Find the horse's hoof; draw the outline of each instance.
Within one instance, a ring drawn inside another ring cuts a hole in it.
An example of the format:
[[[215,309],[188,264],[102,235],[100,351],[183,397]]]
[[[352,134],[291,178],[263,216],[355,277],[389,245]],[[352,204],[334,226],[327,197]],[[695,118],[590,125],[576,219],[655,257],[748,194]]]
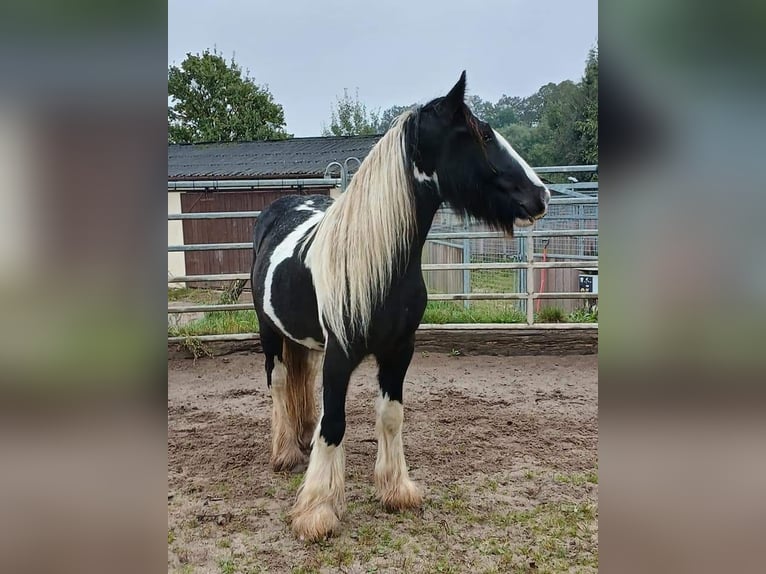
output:
[[[399,483],[393,488],[379,494],[379,496],[382,506],[389,511],[396,511],[417,509],[422,505],[423,497],[422,492],[416,483],[410,480],[404,480]]]
[[[305,471],[308,465],[308,456],[301,451],[296,449],[296,451],[288,453],[284,453],[272,458],[271,465],[274,472],[284,472],[299,473]]]
[[[340,521],[333,508],[329,503],[325,503],[305,511],[299,512],[294,510],[292,518],[292,530],[296,537],[300,540],[308,542],[313,542],[325,539],[337,532],[340,525]]]

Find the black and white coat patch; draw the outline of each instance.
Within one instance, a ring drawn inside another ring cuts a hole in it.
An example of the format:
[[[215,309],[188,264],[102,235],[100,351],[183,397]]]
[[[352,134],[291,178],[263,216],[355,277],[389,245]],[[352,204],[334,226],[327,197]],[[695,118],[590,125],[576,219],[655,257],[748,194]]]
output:
[[[333,201],[330,197],[322,195],[305,196],[286,196],[275,201],[262,214],[254,234],[254,249],[256,254],[251,274],[254,304],[262,310],[258,320],[267,322],[271,328],[293,341],[314,350],[323,350],[326,338],[319,320],[316,295],[314,290],[310,271],[306,265],[304,243],[307,235],[311,233]]]

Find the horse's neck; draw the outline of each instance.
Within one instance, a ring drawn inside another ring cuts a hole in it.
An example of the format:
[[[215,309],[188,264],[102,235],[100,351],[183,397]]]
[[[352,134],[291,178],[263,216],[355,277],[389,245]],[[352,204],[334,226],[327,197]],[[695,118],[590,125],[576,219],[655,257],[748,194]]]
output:
[[[413,246],[417,254],[417,259],[419,262],[421,252],[432,224],[434,217],[442,202],[434,184],[430,182],[417,182],[415,190],[415,202],[417,226],[417,240]]]

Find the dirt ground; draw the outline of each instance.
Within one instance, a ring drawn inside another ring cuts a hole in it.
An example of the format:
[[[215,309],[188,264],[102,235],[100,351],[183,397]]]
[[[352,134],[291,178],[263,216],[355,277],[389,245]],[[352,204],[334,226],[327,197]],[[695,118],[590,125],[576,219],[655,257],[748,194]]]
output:
[[[405,382],[404,444],[411,477],[423,487],[426,500],[419,512],[387,513],[376,502],[372,481],[376,449],[374,430],[374,402],[377,392],[374,362],[364,361],[352,378],[347,402],[346,465],[347,510],[340,535],[323,543],[305,544],[292,538],[286,516],[303,475],[275,474],[269,469],[270,403],[260,354],[241,354],[196,360],[171,360],[168,364],[168,571],[183,573],[330,572],[596,572],[598,563],[597,506],[598,485],[597,356],[517,357],[464,356],[416,352]]]

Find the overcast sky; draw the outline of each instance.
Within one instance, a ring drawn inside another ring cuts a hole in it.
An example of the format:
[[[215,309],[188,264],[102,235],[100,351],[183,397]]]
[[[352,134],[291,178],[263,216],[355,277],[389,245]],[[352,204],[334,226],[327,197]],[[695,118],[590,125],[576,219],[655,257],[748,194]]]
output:
[[[232,56],[261,85],[267,85],[277,102],[284,106],[288,132],[301,136],[321,135],[322,123],[329,123],[331,106],[347,87],[352,94],[358,87],[360,99],[371,109],[425,102],[448,91],[463,69],[467,69],[468,93],[494,102],[503,95],[528,96],[546,83],[581,79],[588,50],[597,42],[597,0],[479,0],[456,2],[441,0],[381,0],[370,2],[347,0],[169,0],[168,63],[180,65],[187,52],[197,53],[214,46],[228,60]]]

